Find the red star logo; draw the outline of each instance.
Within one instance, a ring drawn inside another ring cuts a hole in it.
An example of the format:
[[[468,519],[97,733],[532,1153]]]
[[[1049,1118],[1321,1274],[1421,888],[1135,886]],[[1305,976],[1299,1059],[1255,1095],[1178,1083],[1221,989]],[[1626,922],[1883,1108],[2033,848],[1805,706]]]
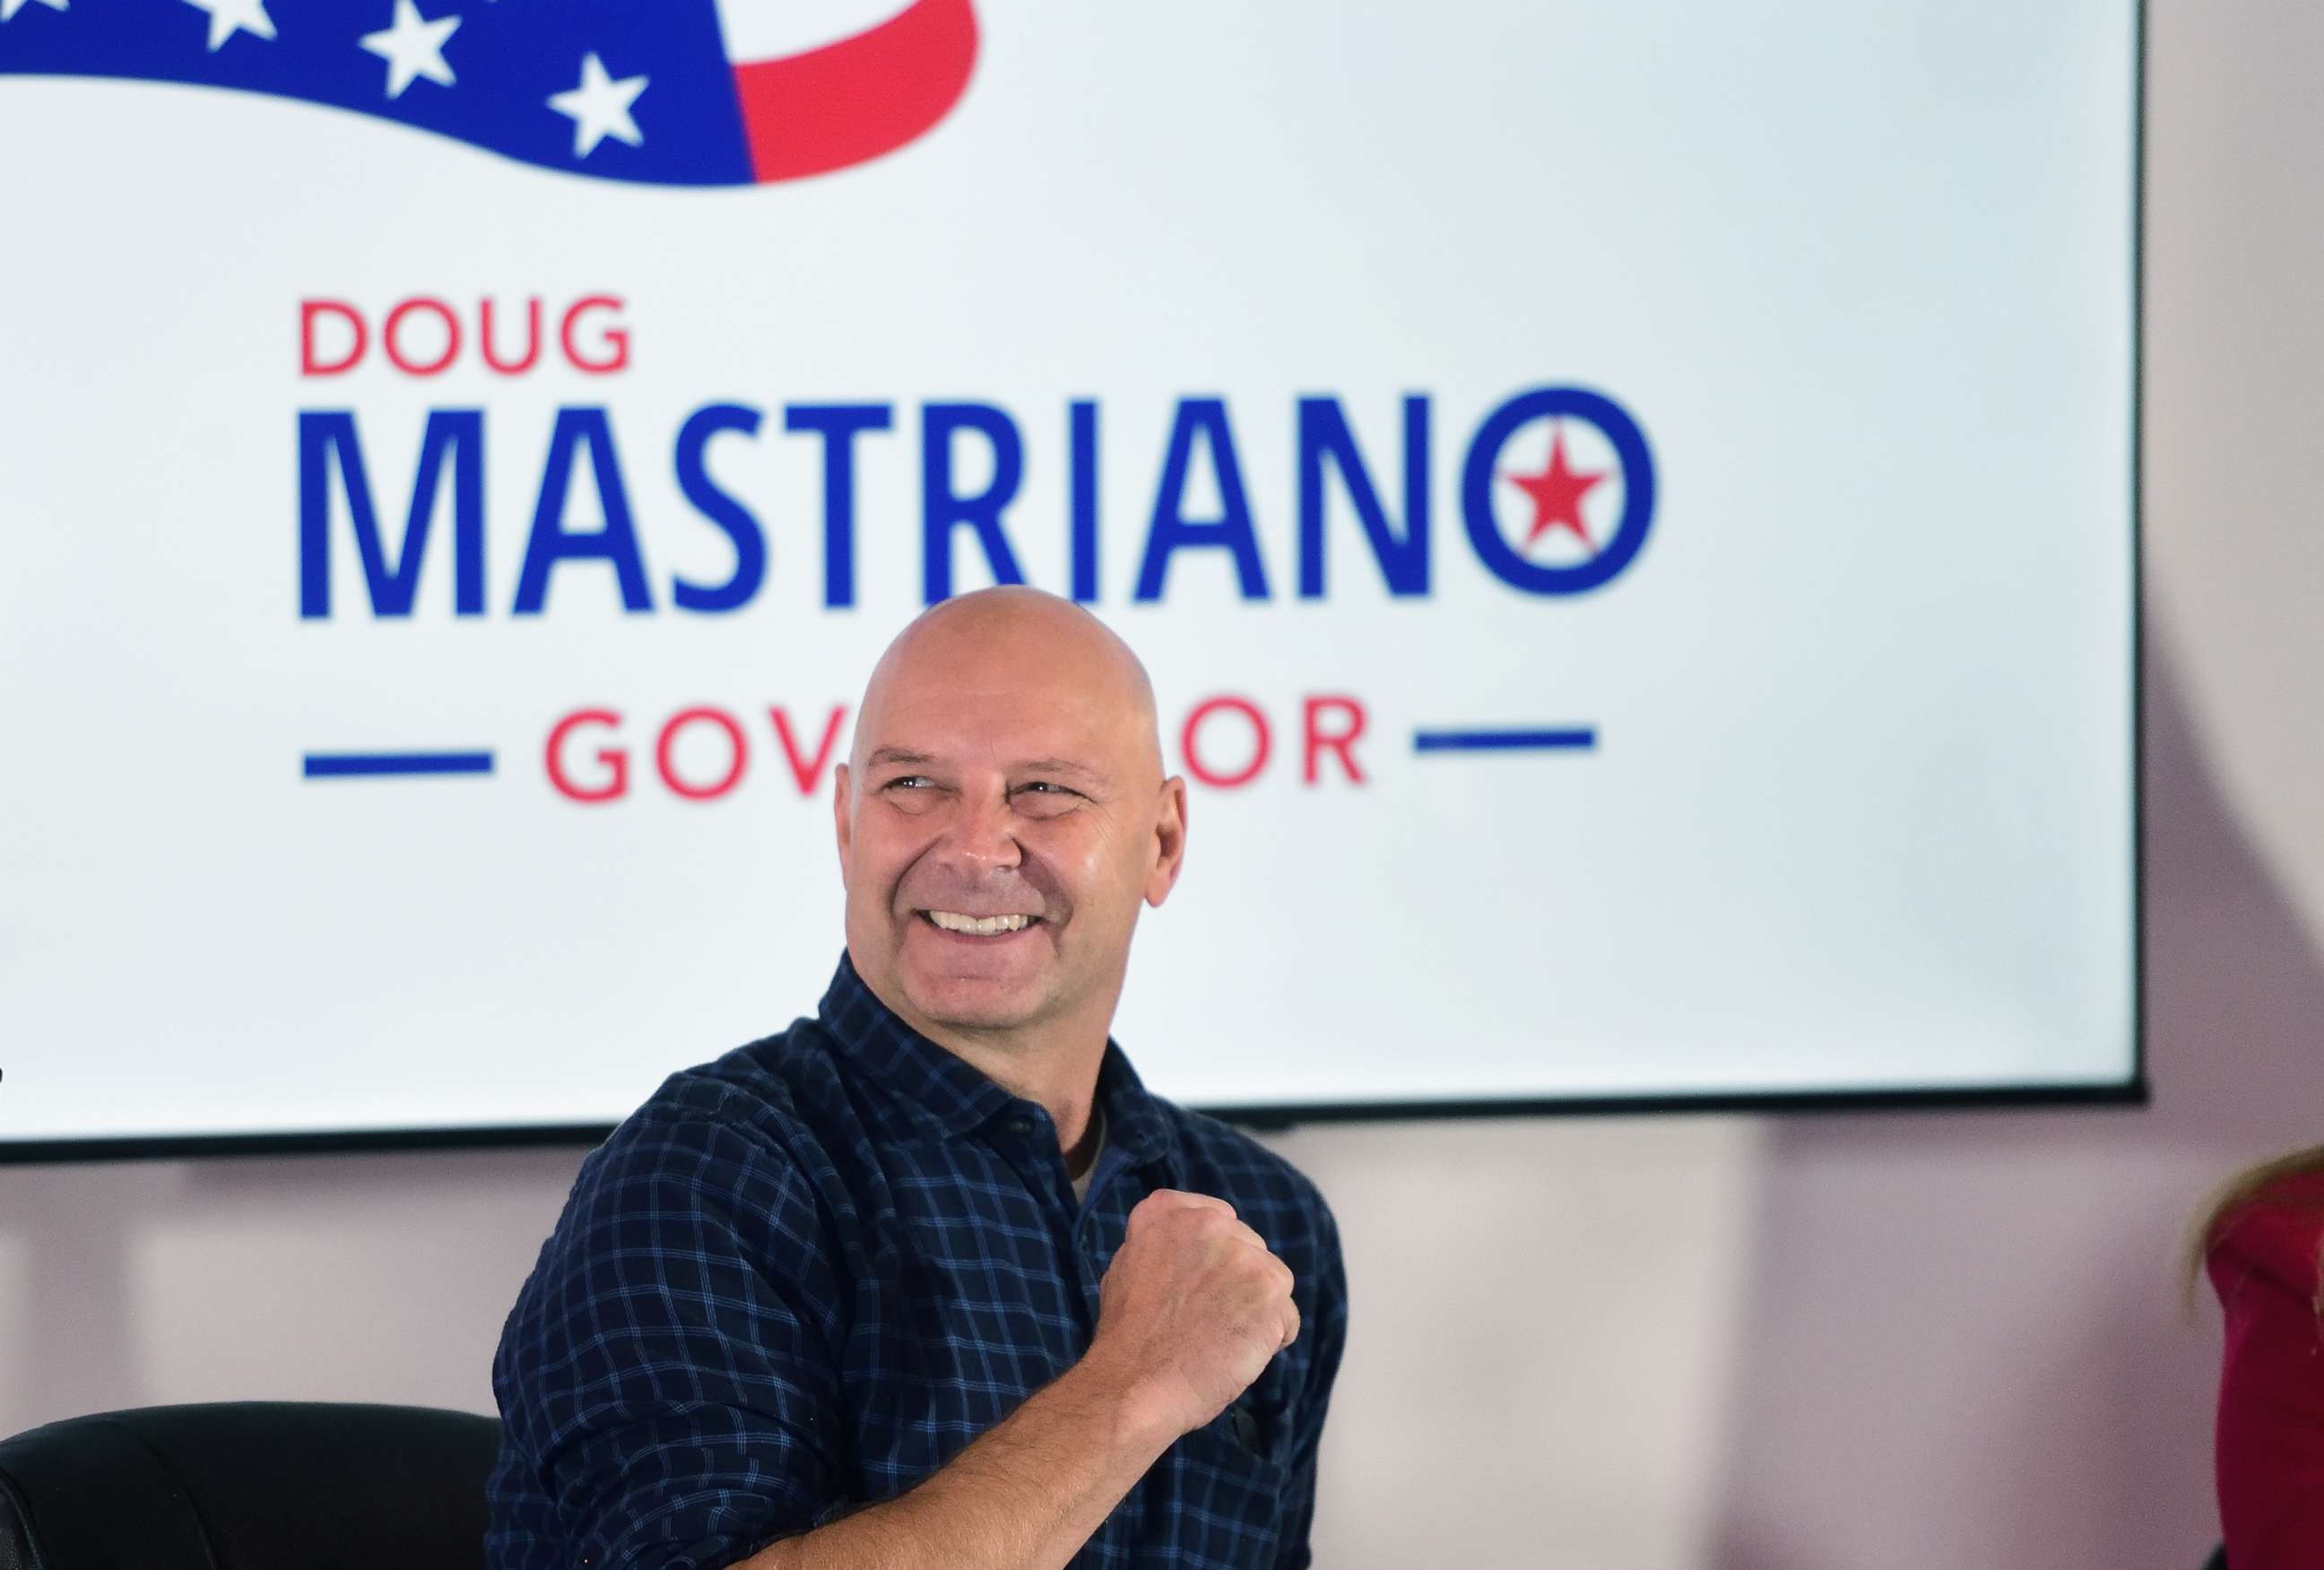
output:
[[[1537,474],[1504,474],[1501,477],[1524,491],[1532,500],[1535,513],[1523,549],[1530,550],[1551,528],[1562,527],[1569,529],[1594,550],[1596,547],[1587,530],[1582,511],[1582,498],[1608,476],[1604,474],[1582,475],[1568,467],[1561,424],[1553,425],[1553,446],[1547,466]]]

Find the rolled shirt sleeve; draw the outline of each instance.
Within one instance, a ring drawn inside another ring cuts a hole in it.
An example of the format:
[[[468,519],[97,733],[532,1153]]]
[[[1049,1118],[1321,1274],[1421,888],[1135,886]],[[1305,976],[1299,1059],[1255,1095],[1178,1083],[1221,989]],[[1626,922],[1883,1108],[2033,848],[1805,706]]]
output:
[[[585,1162],[565,1210],[506,1324],[493,1365],[493,1386],[504,1422],[502,1455],[490,1486],[489,1562],[499,1570],[721,1570],[777,1538],[807,1530],[833,1514],[847,1440],[835,1344],[843,1335],[839,1291],[811,1186],[779,1144],[761,1131],[651,1111],[632,1118]]]

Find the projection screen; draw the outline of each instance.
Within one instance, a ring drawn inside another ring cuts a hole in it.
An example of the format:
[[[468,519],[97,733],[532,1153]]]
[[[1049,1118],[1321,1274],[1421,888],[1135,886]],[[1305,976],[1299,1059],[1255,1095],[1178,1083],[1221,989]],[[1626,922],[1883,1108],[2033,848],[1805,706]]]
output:
[[[2136,1095],[2135,407],[2140,12],[2124,0],[1570,4],[1075,5],[1051,0],[535,6],[476,0],[5,0],[0,34],[0,679],[7,762],[0,833],[0,1155],[562,1138],[613,1122],[668,1074],[810,1013],[841,952],[831,780],[870,662],[909,616],[954,592],[1021,580],[1086,603],[1151,666],[1168,764],[1191,789],[1186,873],[1140,926],[1115,1034],[1158,1092],[1249,1118]]]

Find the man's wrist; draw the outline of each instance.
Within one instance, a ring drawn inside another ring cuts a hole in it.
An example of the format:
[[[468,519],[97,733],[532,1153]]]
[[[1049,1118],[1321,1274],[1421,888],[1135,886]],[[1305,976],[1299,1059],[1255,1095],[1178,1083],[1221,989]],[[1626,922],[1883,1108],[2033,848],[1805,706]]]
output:
[[[1093,1348],[1055,1381],[1073,1397],[1109,1415],[1117,1445],[1158,1456],[1185,1431],[1170,1404],[1166,1388],[1144,1371],[1128,1367]]]
[[[735,1570],[819,1570],[823,1565],[1061,1565],[1078,1550],[1178,1436],[1166,1388],[1107,1357],[1084,1355],[932,1474],[898,1497],[823,1523],[811,1532],[772,1544]]]

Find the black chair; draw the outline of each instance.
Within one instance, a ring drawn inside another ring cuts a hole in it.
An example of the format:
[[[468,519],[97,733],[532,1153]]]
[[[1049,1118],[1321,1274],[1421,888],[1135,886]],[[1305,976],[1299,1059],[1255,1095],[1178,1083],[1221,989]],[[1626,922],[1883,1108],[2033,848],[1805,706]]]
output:
[[[484,1484],[498,1451],[500,1424],[493,1418],[433,1408],[361,1404],[235,1402],[142,1408],[77,1418],[27,1431],[0,1444],[0,1570],[484,1570]]]

